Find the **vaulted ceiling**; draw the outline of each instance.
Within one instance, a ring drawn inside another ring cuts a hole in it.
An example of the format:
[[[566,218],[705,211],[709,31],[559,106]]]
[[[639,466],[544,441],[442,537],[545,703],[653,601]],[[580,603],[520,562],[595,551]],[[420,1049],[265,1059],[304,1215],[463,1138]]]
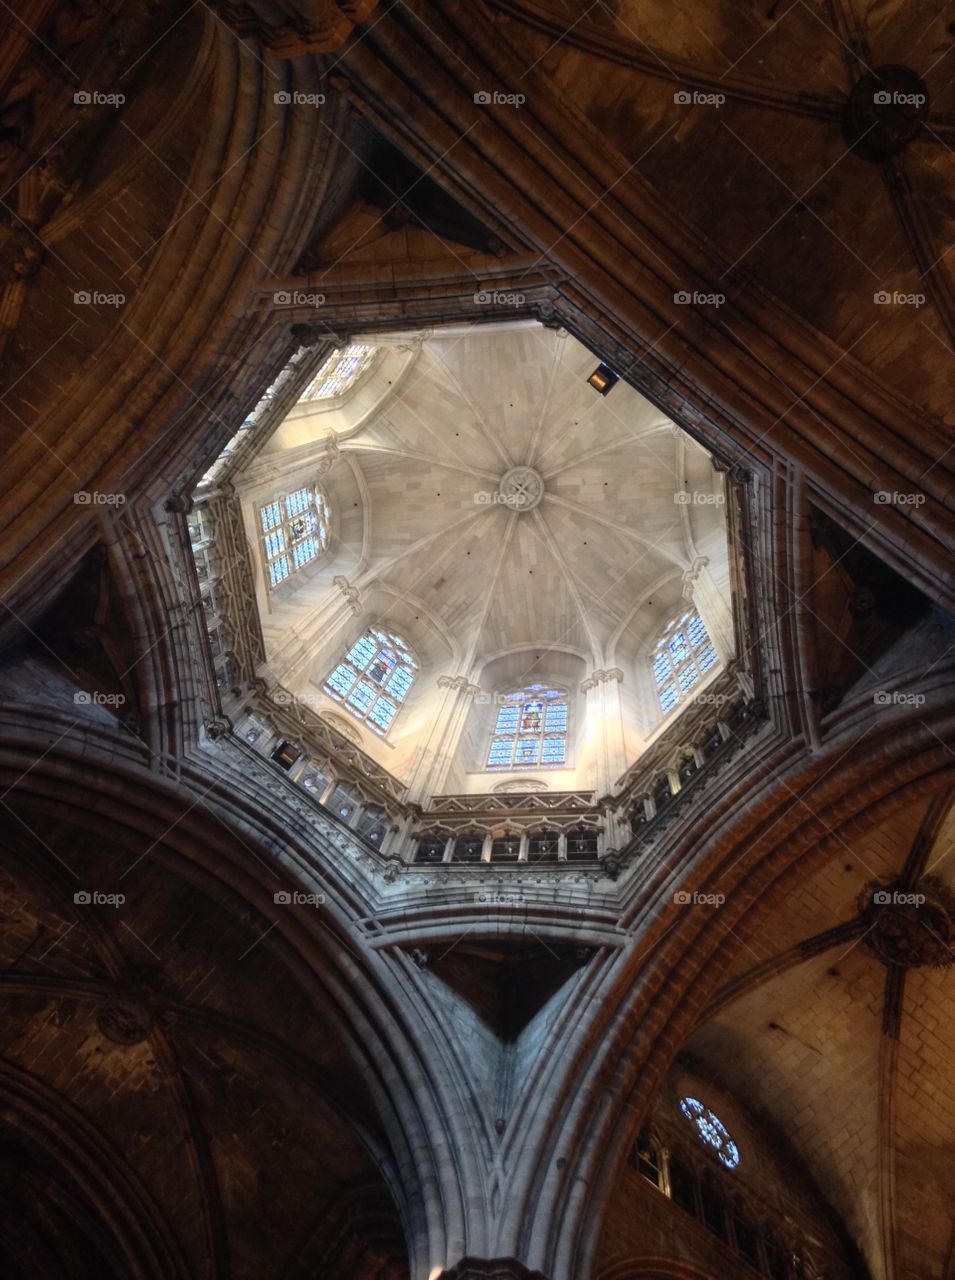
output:
[[[942,927],[926,907],[903,906],[882,919],[868,904],[873,893],[918,894],[946,902],[950,921],[955,918],[955,818],[945,810],[952,796],[941,796],[929,803],[911,804],[859,840],[839,840],[832,860],[798,885],[790,878],[766,905],[757,926],[748,930],[729,979],[688,1045],[710,1073],[749,1100],[766,1120],[786,1133],[865,1256],[874,1277],[913,1280],[949,1274],[955,1206],[955,1064],[951,1038],[955,1016],[950,924]]]
[[[615,639],[641,604],[672,610],[681,599],[682,576],[703,548],[710,553],[718,578],[726,572],[722,484],[706,453],[636,392],[622,383],[602,397],[586,381],[599,362],[571,336],[533,323],[435,334],[416,344],[413,362],[356,428],[341,434],[342,457],[323,480],[333,508],[347,521],[350,540],[333,542],[327,564],[295,597],[302,610],[316,606],[320,589],[337,595],[338,574],[367,588],[376,583],[401,599],[416,601],[439,624],[466,668],[473,669],[497,654],[531,646],[570,649],[595,666],[610,658]],[[352,513],[359,499],[364,508],[364,539],[356,540]],[[259,484],[268,458],[281,468],[282,455],[269,453],[255,465]]]

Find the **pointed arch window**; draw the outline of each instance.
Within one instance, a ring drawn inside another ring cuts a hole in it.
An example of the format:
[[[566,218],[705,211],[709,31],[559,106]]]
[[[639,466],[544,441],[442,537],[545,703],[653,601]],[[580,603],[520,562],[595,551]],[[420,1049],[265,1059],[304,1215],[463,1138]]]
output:
[[[324,690],[357,720],[366,723],[372,731],[382,736],[387,733],[402,703],[406,700],[418,671],[418,665],[408,645],[399,635],[373,627],[367,630],[332,671],[324,683]]]
[[[566,693],[543,684],[534,684],[502,696],[500,700],[489,747],[486,766],[488,770],[557,767],[565,765],[567,756],[568,702]]]
[[[272,589],[324,553],[329,543],[330,508],[323,492],[318,486],[307,486],[279,496],[259,508],[260,536],[268,574],[269,585]]]
[[[306,389],[302,398],[306,400],[328,399],[342,394],[354,384],[368,368],[375,354],[375,347],[360,344],[351,344],[331,354],[321,366],[316,376]]]
[[[658,641],[651,658],[652,671],[662,712],[667,715],[686,699],[692,689],[718,664],[718,657],[702,620],[696,612],[690,610],[668,626]]]

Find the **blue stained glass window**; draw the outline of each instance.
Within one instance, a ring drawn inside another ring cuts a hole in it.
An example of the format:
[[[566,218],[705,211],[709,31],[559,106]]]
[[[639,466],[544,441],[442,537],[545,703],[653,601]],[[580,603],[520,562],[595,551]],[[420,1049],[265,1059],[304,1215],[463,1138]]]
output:
[[[353,674],[349,668],[341,663],[331,674],[326,681],[326,685],[331,687],[333,691],[343,697],[345,696],[350,688],[354,678]]]
[[[554,767],[565,763],[568,720],[567,693],[542,684],[535,684],[502,696],[488,750],[486,769],[526,768],[541,764]]]
[[[678,663],[686,660],[690,653],[690,649],[685,635],[682,631],[677,633],[670,639],[669,646],[670,651],[673,661]]]
[[[656,658],[653,665],[654,675],[658,686],[668,680],[671,672],[670,664],[666,653],[661,653]]]
[[[566,704],[552,704],[547,707],[545,718],[545,729],[549,732],[561,732],[566,730],[568,709]]]
[[[374,732],[383,735],[388,731],[402,702],[406,699],[414,681],[418,665],[402,637],[372,627],[355,642],[324,683],[325,692],[343,704],[356,719],[366,722]]]
[[[387,682],[387,691],[402,701],[406,697],[413,680],[413,671],[403,666],[398,666]]]
[[[290,575],[291,569],[287,556],[283,555],[270,562],[269,567],[270,580],[272,585],[275,585],[282,581]]]
[[[272,502],[261,508],[260,515],[261,523],[263,531],[268,531],[276,527],[281,522],[281,508],[279,502]]]
[[[366,711],[371,705],[375,697],[375,690],[371,685],[364,681],[360,681],[354,686],[349,695],[348,700],[352,705],[362,711]]]
[[[386,731],[397,713],[397,705],[386,698],[379,698],[368,714],[368,719],[373,725],[377,725],[382,731]]]
[[[367,672],[368,676],[378,684],[384,684],[397,662],[396,656],[387,650],[379,649],[373,662]]]
[[[354,645],[347,655],[347,661],[359,667],[364,667],[374,655],[377,647],[374,639],[370,635],[366,634]]]
[[[303,400],[310,400],[330,398],[341,394],[359,378],[370,365],[375,353],[375,347],[358,344],[351,344],[341,350],[335,352],[323,363],[316,376],[303,395]]]
[[[543,704],[539,702],[524,703],[521,719],[521,732],[539,733],[541,727]]]
[[[717,655],[711,644],[707,644],[697,655],[697,659],[701,672],[705,673],[717,664]]]
[[[293,557],[296,567],[300,567],[316,557],[318,553],[318,547],[314,538],[307,538],[301,543],[296,545],[293,549]]]
[[[671,683],[660,691],[660,699],[662,708],[665,714],[672,710],[677,704],[679,700],[679,695],[675,684]]]
[[[699,672],[695,665],[687,665],[680,670],[677,677],[680,688],[683,693],[688,692],[698,681],[700,677]]]
[[[687,632],[691,646],[697,648],[708,639],[705,627],[698,615],[693,614],[689,619],[687,623]]]
[[[495,733],[512,733],[516,731],[518,720],[519,712],[516,706],[510,707],[503,707],[499,710]]]
[[[306,487],[277,498],[259,508],[259,518],[263,536],[262,543],[270,585],[274,586],[319,557],[328,545],[330,512],[327,501],[319,489]]]
[[[688,612],[670,624],[659,641],[651,657],[651,666],[663,714],[667,715],[674,710],[707,673],[718,665],[718,657],[701,618],[694,612]]]
[[[680,1100],[680,1108],[683,1114],[695,1127],[700,1140],[713,1151],[724,1166],[729,1169],[735,1169],[740,1164],[740,1156],[738,1146],[732,1139],[726,1127],[716,1114],[696,1098],[687,1096]]]

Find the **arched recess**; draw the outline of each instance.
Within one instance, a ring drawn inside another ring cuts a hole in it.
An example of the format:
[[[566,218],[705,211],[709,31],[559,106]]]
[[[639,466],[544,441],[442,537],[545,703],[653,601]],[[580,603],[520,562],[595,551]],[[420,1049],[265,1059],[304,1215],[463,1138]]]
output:
[[[309,1025],[314,1055],[333,1045],[339,1060],[330,1073],[311,1073],[329,1081],[328,1098],[335,1105],[342,1088],[362,1093],[352,1106],[338,1106],[370,1154],[397,1203],[413,1269],[425,1266],[421,1259],[450,1256],[473,1240],[480,1249],[487,1241],[464,1210],[467,1188],[481,1185],[481,1136],[471,1105],[461,1106],[460,1085],[441,1063],[445,1033],[434,1010],[407,1000],[408,980],[401,957],[367,947],[350,931],[355,910],[371,915],[372,901],[355,904],[354,866],[342,878],[336,868],[350,842],[322,819],[318,834],[301,825],[302,805],[283,814],[268,791],[269,769],[258,779],[207,760],[205,769],[187,766],[176,787],[146,770],[143,749],[104,729],[93,733],[99,752],[113,757],[111,767],[97,766],[79,738],[61,721],[52,734],[33,717],[34,737],[19,719],[19,749],[0,753],[0,780],[13,827],[29,841],[33,857],[56,870],[58,902],[67,900],[78,883],[66,866],[84,867],[92,849],[101,860],[98,884],[130,893],[140,867],[165,868],[159,884],[181,884],[185,899],[214,901],[246,941],[235,947],[237,963],[246,952],[272,957],[291,977],[280,999],[261,992],[245,1001],[249,1008],[285,1008],[296,991],[302,1010],[298,1029],[285,1028],[291,1042],[302,1039],[300,1028]],[[127,927],[109,921],[111,932],[136,953],[132,964],[122,945],[114,957],[116,983],[156,965],[157,934],[146,920],[127,916]],[[217,1037],[229,1029],[202,1007],[201,993],[195,1009],[166,1005],[167,1016]],[[277,911],[274,894],[291,886],[300,892],[325,895],[321,910]],[[238,1037],[261,1052],[262,1026],[252,1026]],[[190,989],[201,974],[180,974],[173,987]],[[134,910],[161,896],[154,881]],[[356,884],[363,893],[372,887],[362,871]],[[11,739],[9,716],[3,737]]]
[[[139,1280],[185,1280],[191,1273],[172,1224],[123,1153],[79,1108],[37,1077],[5,1059],[0,1060],[0,1176],[5,1184],[0,1219],[10,1214],[3,1233],[3,1260],[11,1269],[37,1263],[55,1264],[59,1275],[80,1277],[85,1266],[109,1267],[96,1273],[117,1280],[127,1276]],[[31,1225],[40,1238],[32,1243],[24,1237]]]
[[[618,1166],[636,1137],[644,1109],[674,1052],[692,1028],[700,1007],[758,920],[758,904],[780,876],[797,864],[807,871],[899,806],[951,783],[952,757],[942,744],[952,728],[950,711],[938,707],[929,724],[910,714],[893,726],[875,726],[871,706],[860,700],[845,718],[870,723],[872,753],[851,772],[830,772],[858,738],[851,730],[827,752],[827,764],[790,747],[788,768],[779,759],[757,779],[752,767],[726,790],[717,809],[698,815],[673,850],[659,849],[664,864],[633,891],[621,922],[640,920],[639,946],[626,946],[597,977],[587,1046],[557,1080],[552,1066],[561,1056],[557,1037],[544,1047],[551,1089],[567,1092],[567,1108],[537,1150],[527,1144],[516,1162],[505,1240],[511,1230],[525,1245],[528,1264],[559,1277],[579,1275],[592,1264],[604,1206]],[[675,909],[673,905],[673,858],[690,870],[694,886],[726,894],[719,913]],[[554,1178],[555,1161],[560,1169],[560,1187],[540,1216],[539,1179]],[[522,1123],[530,1129],[537,1104],[533,1079],[529,1079]],[[800,808],[799,796],[811,796],[812,815]]]

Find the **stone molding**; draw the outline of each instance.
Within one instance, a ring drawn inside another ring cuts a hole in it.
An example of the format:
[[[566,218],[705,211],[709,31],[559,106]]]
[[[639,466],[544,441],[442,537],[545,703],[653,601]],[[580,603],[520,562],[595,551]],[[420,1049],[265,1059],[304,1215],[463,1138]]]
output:
[[[348,605],[353,615],[357,617],[361,614],[362,609],[360,593],[358,588],[350,584],[347,578],[343,575],[336,575],[333,579],[333,584],[338,587],[344,599]]]
[[[438,687],[442,689],[450,689],[462,692],[470,697],[474,697],[482,692],[480,686],[473,684],[463,675],[452,676],[442,675],[437,680]]]
[[[683,572],[682,587],[682,595],[685,600],[692,601],[695,589],[701,577],[703,569],[709,565],[709,558],[705,556],[696,556],[689,567]]]
[[[624,678],[624,671],[618,667],[595,670],[582,681],[579,687],[581,692],[586,693],[601,683],[622,682]]]

